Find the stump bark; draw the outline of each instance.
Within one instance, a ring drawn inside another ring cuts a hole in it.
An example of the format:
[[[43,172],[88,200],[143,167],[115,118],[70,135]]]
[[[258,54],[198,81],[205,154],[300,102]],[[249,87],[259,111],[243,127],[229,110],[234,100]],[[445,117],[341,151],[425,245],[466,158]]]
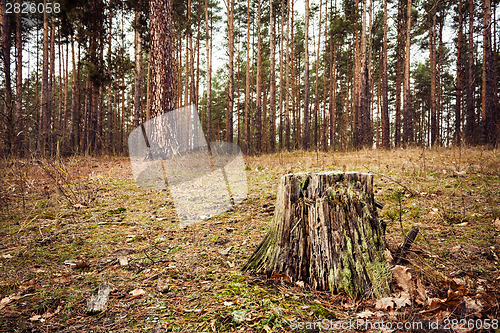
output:
[[[390,291],[391,272],[385,254],[384,230],[378,220],[373,193],[373,178],[372,174],[327,172],[323,173],[291,174],[286,175],[281,179],[278,191],[274,218],[269,232],[242,269],[267,274],[268,277],[281,273],[287,274],[294,282],[302,281],[319,290],[327,290],[337,293],[344,292],[353,298],[387,296]]]

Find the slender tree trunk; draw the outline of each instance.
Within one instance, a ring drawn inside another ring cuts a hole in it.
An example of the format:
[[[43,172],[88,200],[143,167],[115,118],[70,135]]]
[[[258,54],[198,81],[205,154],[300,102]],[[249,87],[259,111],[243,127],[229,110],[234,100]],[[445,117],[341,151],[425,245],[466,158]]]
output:
[[[316,54],[315,69],[315,95],[314,118],[314,146],[317,150],[318,147],[319,133],[318,134],[319,128],[318,120],[319,116],[319,59],[320,59],[319,55],[320,51],[321,35],[321,30],[322,8],[322,0],[320,0],[319,7],[319,18],[318,41]]]
[[[108,133],[108,153],[113,154],[115,153],[114,136],[114,121],[112,94],[113,81],[112,76],[111,69],[112,63],[111,65],[112,59],[112,19],[113,11],[109,9],[109,18],[108,16],[109,23],[108,46],[108,67],[107,71],[110,81],[108,85],[107,97],[107,101]]]
[[[382,145],[383,148],[388,149],[390,148],[390,128],[389,117],[388,94],[388,57],[387,53],[388,41],[388,34],[387,11],[387,1],[389,0],[384,0],[384,29],[383,46],[383,50],[382,81],[382,108],[381,113]]]
[[[304,31],[305,37],[305,87],[304,85],[305,92],[304,101],[303,136],[303,149],[308,151],[310,142],[310,126],[309,103],[309,44],[308,40],[309,32],[309,10],[310,12],[309,4],[309,0],[305,0],[305,26]]]
[[[397,48],[396,55],[397,59],[396,70],[395,104],[395,133],[394,137],[395,143],[394,142],[395,147],[399,147],[401,144],[401,114],[402,100],[401,98],[402,92],[401,90],[403,78],[403,73],[405,58],[405,36],[404,32],[405,26],[404,22],[405,14],[404,10],[405,6],[405,0],[398,0],[398,14],[397,18],[398,22],[397,31],[398,38],[397,39]]]
[[[438,49],[436,56],[437,67],[436,74],[436,102],[437,124],[437,131],[438,135],[437,138],[437,142],[440,146],[442,144],[443,132],[443,127],[442,123],[443,115],[443,93],[442,88],[441,79],[443,52],[443,29],[445,20],[446,12],[441,12],[438,23],[439,25],[439,33],[438,37],[439,43]],[[451,129],[447,131],[451,134]]]
[[[212,115],[211,111],[212,106],[211,93],[212,70],[211,55],[211,39],[210,37],[211,31],[209,13],[208,8],[209,10],[209,1],[205,0],[205,11],[206,29],[207,39],[206,44],[207,66],[207,101],[206,124],[207,129],[206,134],[207,138],[207,142],[210,142],[212,138]]]
[[[285,10],[285,0],[282,0],[281,5],[281,26],[280,33],[281,31],[280,42],[280,52],[279,56],[280,60],[279,71],[280,78],[279,79],[279,87],[280,91],[279,98],[279,151],[282,151],[284,146],[284,109],[283,111],[284,103],[284,86],[283,82],[284,78],[284,52],[285,54],[284,47],[284,32]]]
[[[47,14],[48,13],[44,12],[43,35],[43,44],[42,67],[41,112],[41,123],[40,148],[40,152],[44,157],[47,152],[47,149],[49,130],[50,113],[49,112],[49,33],[49,24]]]
[[[257,36],[258,40],[257,51],[257,61],[256,96],[256,113],[255,117],[256,121],[255,126],[256,140],[256,144],[255,151],[258,155],[262,153],[261,139],[262,133],[262,102],[261,98],[262,82],[262,73],[261,50],[262,46],[261,25],[261,0],[258,0],[257,28]]]
[[[327,61],[328,35],[328,0],[325,0],[325,11],[324,34],[325,42],[323,54],[323,65],[324,69],[323,74],[323,104],[322,121],[321,140],[321,144],[322,150],[326,152],[328,149],[328,126],[329,124],[328,119],[327,88],[327,71],[328,65]]]
[[[250,19],[251,21],[250,12],[250,0],[247,0],[247,32],[246,55],[246,70],[245,93],[245,102],[244,125],[245,129],[244,133],[244,151],[246,154],[250,154],[251,148],[250,122],[250,105],[251,101],[250,96]]]
[[[22,102],[23,87],[22,84],[22,69],[23,65],[22,58],[23,49],[22,40],[22,36],[21,13],[17,13],[16,16],[16,139],[16,148],[18,156],[23,156],[26,139],[25,122],[24,111],[23,113]],[[21,5],[21,0],[17,0],[17,4]]]
[[[431,147],[436,145],[438,135],[437,130],[437,119],[436,86],[436,8],[437,4],[435,0],[430,11],[429,24],[429,40],[430,62],[430,95],[431,125],[431,140],[430,145]]]
[[[135,36],[134,40],[135,60],[134,83],[134,109],[133,124],[134,128],[138,127],[140,123],[141,113],[142,89],[142,65],[143,61],[142,50],[142,38],[139,30],[140,18],[141,14],[138,10],[135,13]]]
[[[468,72],[467,93],[466,102],[467,107],[466,124],[465,133],[467,144],[471,145],[476,143],[474,139],[475,123],[475,117],[474,94],[474,46],[473,34],[474,12],[474,0],[469,0],[468,8],[469,10],[468,16],[469,14],[468,43]]]
[[[406,145],[413,142],[413,124],[411,102],[410,79],[410,66],[411,30],[411,18],[412,0],[408,0],[407,7],[406,36],[406,40],[405,63],[403,95],[404,113],[404,120],[403,141]]]
[[[228,53],[229,57],[228,70],[228,94],[226,116],[226,142],[233,142],[233,122],[234,100],[234,81],[233,83],[234,75],[234,33],[234,10],[235,0],[229,0],[228,15]]]
[[[285,112],[285,133],[284,144],[286,150],[290,150],[291,146],[291,133],[290,110],[290,46],[291,42],[290,37],[290,21],[289,16],[290,10],[287,10],[286,19],[286,30],[284,38],[285,42],[284,56],[285,60],[284,67],[285,65],[285,91],[284,98],[285,102],[284,106]]]
[[[275,152],[276,144],[276,93],[275,56],[275,21],[273,9],[273,0],[270,0],[270,50],[271,54],[270,58],[270,112],[271,124],[269,130],[269,152]]]
[[[74,151],[77,152],[80,139],[79,136],[80,117],[79,110],[79,106],[77,102],[78,91],[77,88],[78,84],[77,71],[77,65],[75,57],[74,41],[74,37],[75,36],[71,35],[71,40],[72,62],[72,92],[71,111],[72,109],[71,116],[71,124],[72,122],[71,133],[72,143],[71,145]]]
[[[457,145],[461,145],[462,136],[461,131],[461,116],[462,112],[461,107],[463,84],[463,68],[462,64],[463,34],[463,0],[459,0],[458,11],[459,18],[458,27],[457,54],[457,80],[456,93],[455,116],[455,125],[454,140]]]
[[[498,133],[496,109],[497,99],[495,88],[495,77],[493,55],[491,41],[491,4],[490,0],[485,0],[484,3],[483,30],[483,73],[482,110],[482,138],[483,144],[493,147],[497,143]]]

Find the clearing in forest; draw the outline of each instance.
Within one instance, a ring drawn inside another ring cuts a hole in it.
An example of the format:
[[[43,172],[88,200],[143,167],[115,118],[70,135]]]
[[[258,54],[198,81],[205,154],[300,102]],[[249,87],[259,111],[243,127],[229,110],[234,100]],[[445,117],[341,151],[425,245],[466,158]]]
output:
[[[411,149],[386,151],[366,150],[354,152],[295,152],[245,158],[249,197],[233,209],[202,222],[181,229],[168,190],[141,189],[134,183],[129,160],[121,157],[74,157],[56,161],[34,160],[2,160],[0,171],[0,331],[42,331],[46,332],[111,331],[117,332],[155,330],[210,332],[233,331],[277,332],[307,329],[319,322],[334,326],[362,319],[366,323],[385,322],[420,323],[424,332],[436,320],[445,325],[467,320],[466,332],[476,332],[499,323],[500,275],[500,155],[497,150],[439,148],[434,150]],[[312,171],[353,171],[374,173],[374,198],[385,205],[378,212],[379,219],[386,227],[386,240],[389,250],[394,253],[412,227],[417,226],[420,232],[405,258],[393,271],[392,294],[387,298],[354,300],[343,294],[337,295],[315,290],[284,275],[269,278],[240,270],[269,230],[273,215],[278,183],[283,174]],[[87,299],[97,295],[102,283],[110,286],[106,311],[87,313]]]

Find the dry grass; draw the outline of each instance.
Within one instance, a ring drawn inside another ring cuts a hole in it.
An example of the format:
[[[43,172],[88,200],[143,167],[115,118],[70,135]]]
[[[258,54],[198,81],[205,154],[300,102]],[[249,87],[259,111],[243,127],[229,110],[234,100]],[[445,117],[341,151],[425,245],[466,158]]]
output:
[[[499,280],[500,231],[492,223],[500,217],[500,155],[498,150],[464,149],[414,149],[384,151],[374,150],[328,153],[294,152],[245,158],[248,167],[249,197],[233,210],[184,230],[179,229],[169,192],[139,189],[134,184],[128,159],[109,157],[93,158],[75,157],[58,162],[9,160],[0,162],[0,299],[15,295],[24,297],[0,307],[0,331],[145,331],[158,324],[174,331],[288,331],[292,320],[316,321],[325,318],[348,319],[370,302],[351,306],[352,302],[344,297],[284,284],[240,272],[240,268],[261,240],[271,220],[278,180],[284,173],[310,171],[341,170],[375,173],[376,198],[386,204],[379,217],[387,224],[387,244],[394,251],[412,226],[419,226],[420,232],[406,263],[415,275],[421,276],[430,296],[442,296],[441,282],[450,277],[467,280],[471,295],[487,285],[494,286]],[[109,283],[112,288],[107,312],[92,316],[85,315],[85,302],[102,281]],[[75,269],[64,263],[68,260],[86,260],[90,267]],[[237,325],[233,319],[234,311],[245,311],[247,320]],[[412,318],[419,309],[413,308],[397,315],[400,320]],[[138,288],[144,289],[147,295],[134,299],[128,292]],[[118,255],[128,255],[129,266],[120,266],[117,261]],[[489,308],[484,316],[498,316],[499,306]],[[43,316],[36,320],[28,320],[36,315]]]

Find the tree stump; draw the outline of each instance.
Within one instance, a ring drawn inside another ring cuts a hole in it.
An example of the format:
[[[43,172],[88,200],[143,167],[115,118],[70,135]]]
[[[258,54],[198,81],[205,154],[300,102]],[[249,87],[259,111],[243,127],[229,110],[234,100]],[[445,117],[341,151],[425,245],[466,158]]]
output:
[[[267,274],[268,277],[282,273],[287,274],[295,282],[302,281],[319,290],[328,290],[335,293],[344,292],[353,298],[387,296],[390,290],[391,272],[385,254],[384,232],[378,220],[373,193],[373,178],[372,174],[324,172],[326,173],[287,174],[280,180],[273,222],[270,230],[244,267],[243,269]]]

